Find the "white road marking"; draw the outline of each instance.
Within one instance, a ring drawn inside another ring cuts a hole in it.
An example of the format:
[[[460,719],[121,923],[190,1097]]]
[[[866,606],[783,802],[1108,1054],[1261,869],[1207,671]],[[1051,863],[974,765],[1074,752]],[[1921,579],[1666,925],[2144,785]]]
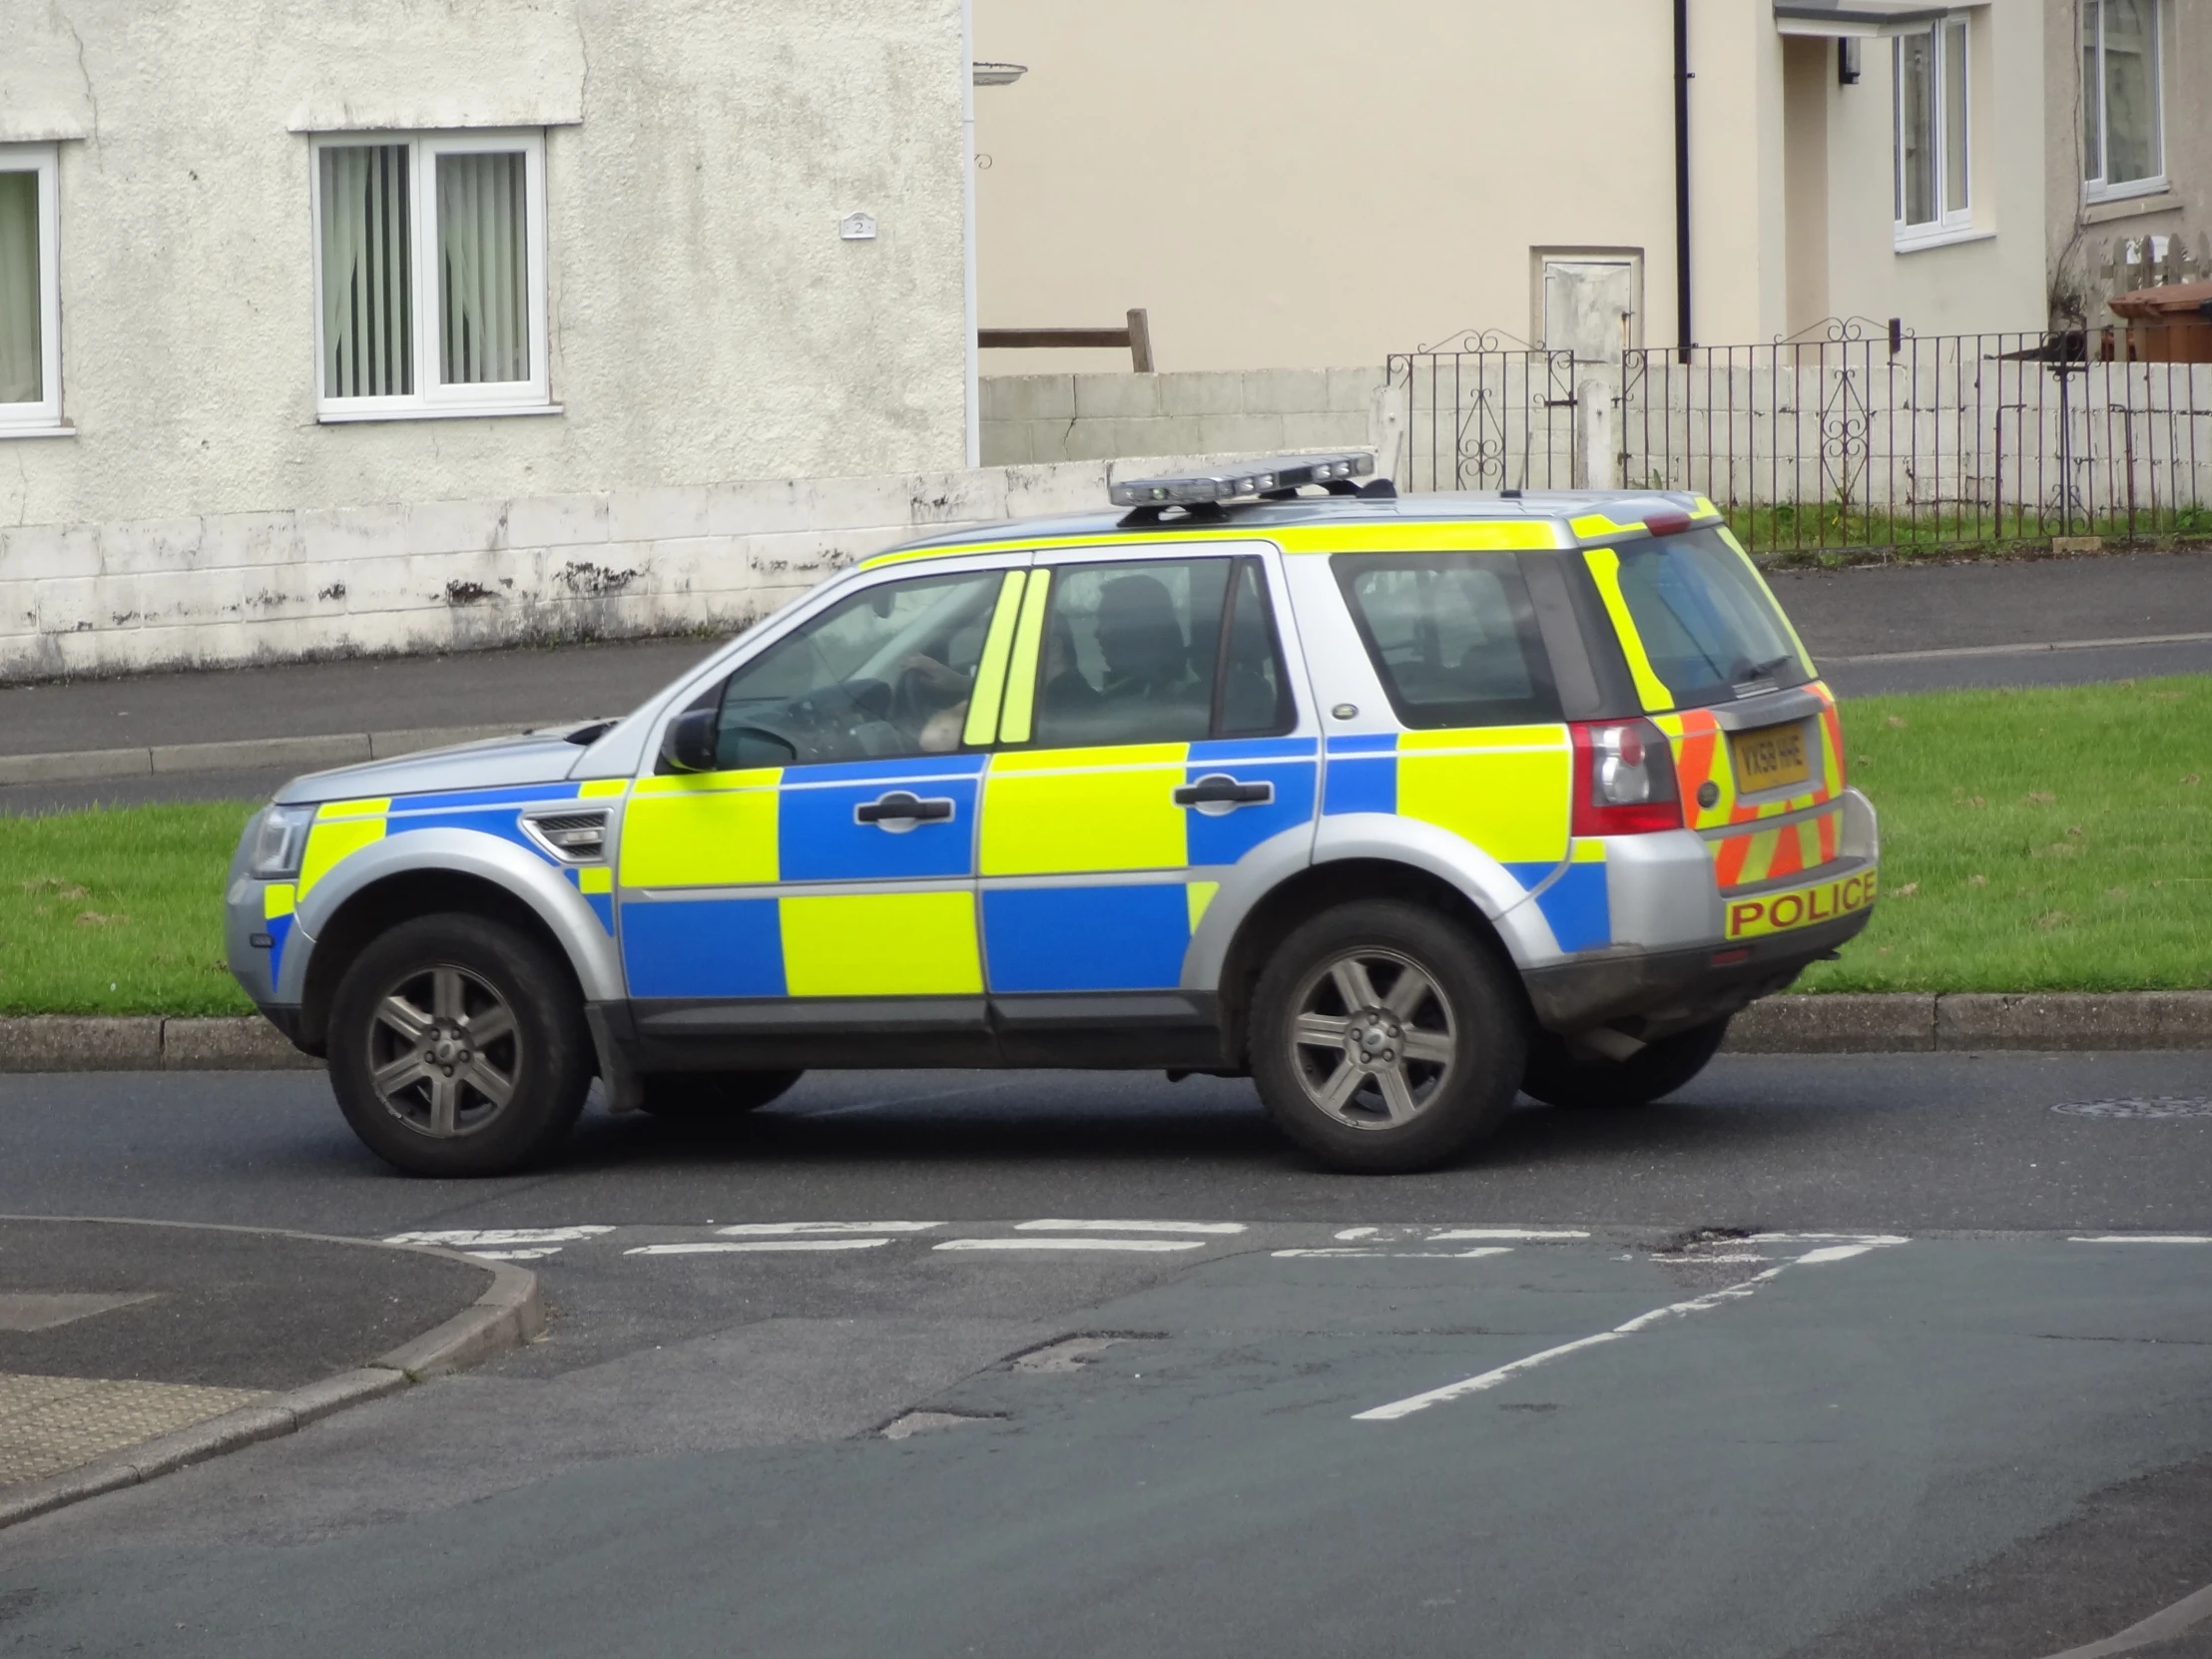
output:
[[[2212,1244],[2212,1237],[2204,1236],[2178,1235],[2155,1236],[2145,1235],[2107,1235],[2072,1237],[2067,1242],[2103,1244]]]
[[[1590,1233],[1580,1230],[1541,1230],[1475,1227],[1446,1229],[1432,1232],[1428,1235],[1430,1242],[1485,1239],[1490,1240],[1506,1239],[1521,1241],[1578,1240],[1590,1238]]]
[[[1015,1225],[1016,1232],[1185,1233],[1195,1233],[1213,1235],[1237,1235],[1248,1231],[1246,1224],[1231,1222],[1187,1222],[1044,1219],[1021,1222]]]
[[[1704,1312],[1753,1295],[1759,1287],[1794,1267],[1847,1260],[1878,1248],[1876,1244],[1862,1242],[1819,1248],[1744,1281],[1705,1296],[1653,1310],[1610,1330],[1581,1338],[1467,1379],[1354,1414],[1354,1420],[1394,1420],[1441,1403],[1493,1388],[1527,1372],[1574,1353],[1625,1339],[1664,1321]]]
[[[1396,1251],[1379,1248],[1294,1248],[1275,1251],[1270,1254],[1277,1259],[1312,1258],[1426,1259],[1459,1260],[1487,1257],[1511,1253],[1510,1246],[1490,1246],[1461,1251]]]
[[[945,1240],[931,1247],[936,1251],[1025,1251],[1174,1252],[1203,1249],[1205,1241],[1195,1240],[1098,1238],[1073,1239],[1023,1237],[1019,1238],[966,1238]]]
[[[935,1222],[893,1221],[870,1222],[806,1222],[739,1224],[720,1227],[716,1231],[722,1237],[761,1237],[853,1234],[914,1234],[934,1229],[944,1224]]]
[[[486,1229],[407,1232],[388,1237],[383,1242],[390,1244],[417,1244],[456,1247],[560,1244],[590,1239],[615,1231],[610,1226],[574,1226],[530,1229]]]
[[[1911,1242],[1906,1236],[1878,1234],[1819,1232],[1796,1233],[1784,1232],[1763,1232],[1750,1235],[1741,1242],[1752,1243],[1791,1242],[1828,1242],[1853,1243],[1871,1246],[1892,1246]]]
[[[472,1250],[467,1252],[473,1259],[492,1261],[532,1261],[551,1257],[561,1253],[558,1245],[507,1250]]]
[[[1370,1237],[1378,1233],[1379,1228],[1371,1226],[1364,1226],[1344,1229],[1333,1236],[1340,1241],[1348,1241]]]
[[[623,1252],[627,1256],[671,1256],[712,1254],[848,1251],[870,1249],[888,1245],[891,1241],[886,1238],[841,1238],[764,1239],[721,1242],[675,1243],[634,1247]]]

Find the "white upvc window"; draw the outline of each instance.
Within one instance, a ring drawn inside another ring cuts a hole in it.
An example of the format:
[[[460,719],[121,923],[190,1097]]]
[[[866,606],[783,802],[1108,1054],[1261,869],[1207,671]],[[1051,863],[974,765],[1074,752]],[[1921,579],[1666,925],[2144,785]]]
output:
[[[550,412],[547,360],[545,223],[542,132],[324,135],[313,143],[311,195],[315,235],[317,411],[326,420]]]
[[[0,436],[62,430],[60,377],[60,315],[58,274],[57,158],[54,145],[0,145]]]
[[[2160,0],[2081,0],[2081,90],[2084,196],[2092,201],[2160,193],[2169,187],[2164,171]]]
[[[1971,229],[1969,56],[1967,19],[1958,15],[1941,19],[1929,28],[1897,36],[1893,42],[1895,99],[1895,237],[1900,248],[1948,240]]]

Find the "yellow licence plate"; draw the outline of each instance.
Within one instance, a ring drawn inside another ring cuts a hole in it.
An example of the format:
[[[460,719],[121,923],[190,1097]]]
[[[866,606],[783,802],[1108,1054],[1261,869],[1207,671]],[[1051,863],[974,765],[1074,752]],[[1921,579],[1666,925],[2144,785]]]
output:
[[[1730,746],[1739,794],[1748,795],[1807,783],[1811,777],[1803,724],[1796,723],[1730,735]]]

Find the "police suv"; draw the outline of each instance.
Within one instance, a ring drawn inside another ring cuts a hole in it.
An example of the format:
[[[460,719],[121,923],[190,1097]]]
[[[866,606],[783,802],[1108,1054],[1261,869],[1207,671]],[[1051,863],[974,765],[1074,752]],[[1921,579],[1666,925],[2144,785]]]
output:
[[[1297,457],[1221,473],[1114,484],[1117,513],[956,531],[867,559],[754,628],[628,717],[307,776],[286,787],[247,828],[228,885],[228,953],[236,977],[293,1043],[326,1059],[340,1109],[365,1143],[401,1170],[440,1176],[500,1173],[550,1154],[572,1127],[596,1074],[612,1108],[701,1117],[761,1107],[812,1067],[1074,1067],[1249,1075],[1284,1134],[1336,1169],[1414,1171],[1460,1154],[1497,1128],[1519,1090],[1557,1105],[1637,1105],[1681,1087],[1714,1055],[1734,1014],[1861,930],[1877,890],[1876,815],[1847,783],[1837,706],[1760,576],[1706,499],[1665,493],[1396,494],[1358,454]]]

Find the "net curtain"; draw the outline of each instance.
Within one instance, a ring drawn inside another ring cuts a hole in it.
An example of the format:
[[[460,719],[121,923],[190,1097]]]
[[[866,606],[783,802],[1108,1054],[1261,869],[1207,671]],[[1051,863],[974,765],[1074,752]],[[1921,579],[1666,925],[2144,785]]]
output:
[[[530,377],[528,278],[526,240],[526,156],[521,153],[446,153],[436,158],[440,303],[440,380],[447,384],[523,381]]]
[[[39,235],[38,174],[31,172],[0,172],[0,404],[38,402],[43,398]]]

